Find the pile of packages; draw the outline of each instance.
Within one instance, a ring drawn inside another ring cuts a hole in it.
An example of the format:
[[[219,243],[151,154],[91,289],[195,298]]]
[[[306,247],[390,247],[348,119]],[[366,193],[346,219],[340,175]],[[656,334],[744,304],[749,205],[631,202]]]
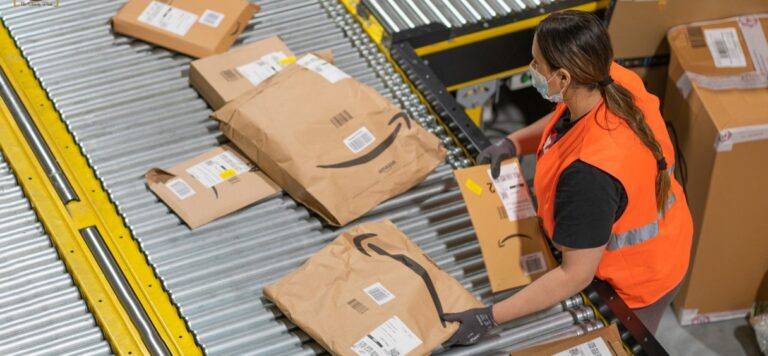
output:
[[[440,142],[372,88],[358,82],[333,65],[330,51],[297,55],[276,36],[228,50],[259,8],[243,0],[166,2],[135,0],[128,2],[113,19],[113,30],[196,58],[189,66],[190,83],[214,111],[212,116],[230,142],[170,168],[152,168],[145,175],[148,187],[192,229],[285,191],[331,226],[345,226],[385,201],[417,185],[445,159],[445,151]],[[459,326],[443,320],[443,315],[482,306],[473,295],[432,261],[390,221],[378,221],[351,227],[297,270],[265,289],[265,293],[290,319],[333,354],[389,355],[426,354],[447,340]],[[526,285],[556,266],[535,215],[527,189],[513,193],[508,188],[524,182],[517,161],[510,161],[502,167],[504,180],[492,181],[486,165],[455,172],[477,232],[494,292]]]

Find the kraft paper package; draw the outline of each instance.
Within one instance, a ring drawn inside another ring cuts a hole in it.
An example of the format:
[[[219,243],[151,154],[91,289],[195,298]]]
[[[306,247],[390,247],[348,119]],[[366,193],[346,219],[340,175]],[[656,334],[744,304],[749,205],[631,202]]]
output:
[[[312,257],[300,268],[264,289],[264,293],[294,323],[334,355],[425,355],[449,339],[459,327],[459,323],[443,322],[441,316],[483,306],[463,286],[436,265],[389,220],[361,224],[346,231]]]
[[[225,144],[168,169],[152,168],[145,175],[148,187],[162,200],[192,229],[200,226],[257,202],[279,194],[282,190],[230,144]]]
[[[602,356],[627,356],[631,355],[625,349],[618,328],[615,323],[611,325],[583,335],[572,337],[535,346],[511,353],[510,356],[566,356],[579,355]]]
[[[295,199],[317,213],[330,225],[341,226],[361,216],[380,203],[401,193],[420,183],[445,157],[445,151],[438,139],[421,127],[406,114],[389,102],[372,88],[353,79],[337,68],[313,54],[308,54],[214,113],[212,117],[220,122],[221,131],[233,142],[271,178]]]

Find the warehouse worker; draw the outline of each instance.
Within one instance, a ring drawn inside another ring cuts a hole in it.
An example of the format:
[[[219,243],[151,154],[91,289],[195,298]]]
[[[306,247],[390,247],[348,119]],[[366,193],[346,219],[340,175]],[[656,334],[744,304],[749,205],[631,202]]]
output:
[[[554,111],[540,120],[482,151],[478,157],[479,163],[491,163],[492,176],[498,177],[500,161],[514,156],[535,153],[537,161],[534,189],[544,230],[562,252],[562,264],[510,297],[492,306],[446,315],[445,320],[461,322],[461,327],[450,340],[450,344],[473,344],[494,326],[550,307],[582,290],[596,277],[609,282],[651,332],[655,332],[663,312],[675,296],[687,271],[692,237],[692,221],[683,190],[673,176],[674,151],[660,113],[658,99],[646,91],[640,78],[632,72],[612,62],[613,52],[607,32],[594,14],[575,11],[564,11],[552,15],[540,23],[534,37],[530,70],[533,85],[545,99],[556,103]]]

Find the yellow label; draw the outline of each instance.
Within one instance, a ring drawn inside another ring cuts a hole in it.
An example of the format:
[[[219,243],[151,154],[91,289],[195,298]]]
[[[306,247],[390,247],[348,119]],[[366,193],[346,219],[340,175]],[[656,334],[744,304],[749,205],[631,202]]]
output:
[[[296,62],[296,57],[294,56],[291,56],[287,57],[279,59],[279,63],[282,65],[288,65],[293,63]]]
[[[236,175],[238,173],[233,169],[228,169],[219,173],[220,178],[224,179],[228,179]]]
[[[465,186],[472,192],[479,196],[481,195],[483,189],[482,188],[479,184],[470,178],[468,178],[465,183]]]

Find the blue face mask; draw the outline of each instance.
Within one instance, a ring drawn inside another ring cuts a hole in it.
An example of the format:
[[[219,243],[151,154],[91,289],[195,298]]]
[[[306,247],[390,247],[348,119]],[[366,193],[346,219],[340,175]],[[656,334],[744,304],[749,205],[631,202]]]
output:
[[[529,72],[532,81],[531,84],[541,95],[545,99],[555,103],[563,102],[563,90],[556,94],[549,96],[549,86],[548,84],[551,79],[555,77],[554,73],[549,79],[545,77],[531,66],[529,66]]]

